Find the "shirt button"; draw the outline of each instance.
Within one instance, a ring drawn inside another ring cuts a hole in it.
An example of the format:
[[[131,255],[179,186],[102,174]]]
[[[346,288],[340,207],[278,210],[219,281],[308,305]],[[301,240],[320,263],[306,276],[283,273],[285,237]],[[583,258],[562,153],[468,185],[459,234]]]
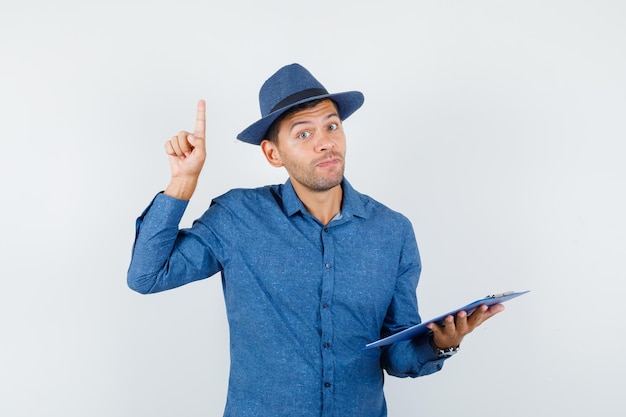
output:
[[[329,348],[330,347],[330,343],[326,342],[323,344],[324,349],[325,348]]]
[[[326,269],[330,269],[331,268],[331,264],[330,263],[326,263],[325,265]]]
[[[331,383],[329,382],[325,382],[324,385],[324,387],[329,388],[331,385]]]
[[[327,233],[328,233],[329,229],[326,227],[325,229],[324,227],[324,232]]]
[[[325,303],[321,306],[325,309],[328,308],[328,303]]]

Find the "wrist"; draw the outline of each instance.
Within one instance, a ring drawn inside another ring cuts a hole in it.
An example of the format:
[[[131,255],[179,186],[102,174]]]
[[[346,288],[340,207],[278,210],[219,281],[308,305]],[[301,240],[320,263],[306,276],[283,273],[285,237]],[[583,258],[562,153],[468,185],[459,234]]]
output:
[[[457,353],[460,349],[460,345],[450,347],[446,347],[442,348],[437,345],[434,339],[433,332],[429,336],[429,343],[435,354],[441,359],[449,358]]]
[[[164,190],[164,194],[182,200],[189,200],[192,196],[196,188],[198,179],[196,178],[187,178],[173,177],[170,182],[166,189]]]

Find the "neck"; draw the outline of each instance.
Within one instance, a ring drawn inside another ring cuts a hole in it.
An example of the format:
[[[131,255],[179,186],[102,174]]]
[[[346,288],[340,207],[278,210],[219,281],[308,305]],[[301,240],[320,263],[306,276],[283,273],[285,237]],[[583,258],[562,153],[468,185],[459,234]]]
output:
[[[293,180],[292,184],[296,193],[309,213],[318,219],[323,225],[327,225],[340,212],[341,208],[343,193],[341,185],[338,185],[326,191],[316,191],[309,189],[294,181]]]

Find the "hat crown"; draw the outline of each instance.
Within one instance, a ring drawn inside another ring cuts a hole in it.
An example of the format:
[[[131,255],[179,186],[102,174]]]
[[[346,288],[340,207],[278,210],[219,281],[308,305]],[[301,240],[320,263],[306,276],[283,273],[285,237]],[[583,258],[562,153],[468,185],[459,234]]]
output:
[[[273,112],[296,102],[306,98],[328,94],[327,90],[324,87],[307,69],[298,64],[294,63],[281,68],[264,83],[261,88],[259,94],[259,103],[262,117],[264,117]]]

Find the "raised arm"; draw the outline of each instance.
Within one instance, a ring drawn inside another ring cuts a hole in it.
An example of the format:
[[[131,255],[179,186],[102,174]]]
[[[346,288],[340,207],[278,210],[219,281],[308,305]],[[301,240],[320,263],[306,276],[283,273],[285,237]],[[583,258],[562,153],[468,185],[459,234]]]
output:
[[[166,195],[183,200],[189,200],[193,194],[197,185],[198,179],[206,157],[206,143],[205,139],[206,125],[206,105],[204,100],[199,100],[197,107],[196,118],[194,132],[181,131],[165,143],[165,150],[169,158],[171,173],[171,180],[164,192]]]
[[[165,149],[169,159],[171,171],[171,181],[163,194],[158,193],[150,205],[136,221],[136,236],[127,278],[129,287],[141,293],[157,292],[183,285],[189,282],[207,277],[218,270],[217,262],[209,257],[206,248],[198,244],[194,239],[186,240],[179,230],[179,224],[189,200],[194,192],[206,157],[205,134],[205,101],[200,99],[197,106],[196,121],[193,133],[182,131],[165,143]]]

